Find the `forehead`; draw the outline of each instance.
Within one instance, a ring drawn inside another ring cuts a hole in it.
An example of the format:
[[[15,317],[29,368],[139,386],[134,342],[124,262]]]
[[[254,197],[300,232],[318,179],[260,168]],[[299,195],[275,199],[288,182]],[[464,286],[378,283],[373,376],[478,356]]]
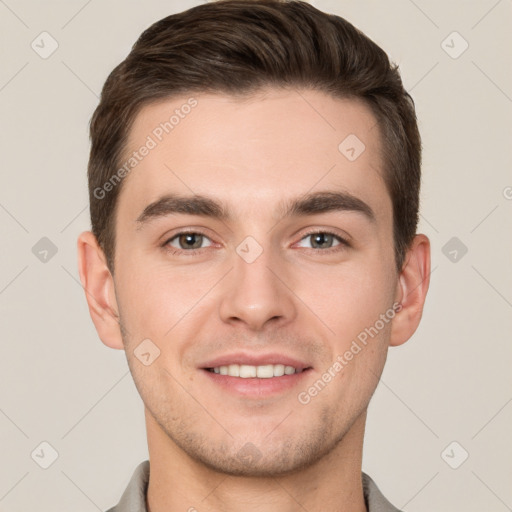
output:
[[[390,208],[390,201],[382,176],[381,140],[376,119],[368,107],[359,100],[334,98],[318,91],[306,90],[279,90],[269,89],[252,96],[240,98],[221,94],[186,95],[153,103],[141,109],[130,130],[123,163],[131,161],[119,202],[130,204],[134,217],[148,204],[166,193],[198,194],[213,196],[229,205],[234,212],[250,215],[279,203],[288,196],[293,197],[317,190],[332,190],[347,191],[372,204],[377,213],[384,215]]]

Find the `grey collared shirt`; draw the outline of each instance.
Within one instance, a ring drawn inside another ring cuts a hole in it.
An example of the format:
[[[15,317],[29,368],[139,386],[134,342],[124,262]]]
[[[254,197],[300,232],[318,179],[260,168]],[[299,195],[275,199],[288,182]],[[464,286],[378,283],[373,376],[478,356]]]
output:
[[[146,496],[149,479],[149,461],[147,460],[137,466],[130,481],[117,506],[110,509],[106,512],[147,512],[146,503]],[[363,472],[362,475],[364,496],[368,512],[401,512],[395,507],[385,498],[371,478]]]

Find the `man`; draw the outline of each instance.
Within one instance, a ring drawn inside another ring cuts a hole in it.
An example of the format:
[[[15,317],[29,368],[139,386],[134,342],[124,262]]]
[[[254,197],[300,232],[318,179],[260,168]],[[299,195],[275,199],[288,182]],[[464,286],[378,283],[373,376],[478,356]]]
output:
[[[418,327],[429,282],[430,250],[428,238],[417,233],[421,143],[412,100],[402,86],[399,73],[382,50],[344,19],[326,14],[303,2],[227,0],[205,4],[160,20],[142,34],[126,59],[108,77],[92,121],[89,178],[92,231],[81,234],[78,242],[80,274],[94,324],[104,345],[124,350],[134,381],[145,405],[149,458],[137,468],[119,504],[110,511],[245,511],[396,511],[361,467],[366,411],[385,364],[388,347],[405,343]]]

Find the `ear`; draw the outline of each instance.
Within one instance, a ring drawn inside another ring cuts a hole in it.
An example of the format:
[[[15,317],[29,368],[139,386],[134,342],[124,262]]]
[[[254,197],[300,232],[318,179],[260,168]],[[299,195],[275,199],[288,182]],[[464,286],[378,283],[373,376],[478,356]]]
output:
[[[102,341],[106,346],[117,349],[124,349],[119,322],[118,308],[115,296],[114,280],[106,262],[106,258],[95,237],[92,232],[87,231],[80,235],[77,242],[79,274],[81,282],[85,292],[90,314],[99,336]]]
[[[393,318],[390,341],[390,346],[397,346],[406,342],[416,330],[421,319],[425,300],[430,280],[430,241],[424,234],[417,234],[413,240],[407,252],[404,265],[399,276],[395,297],[396,302],[401,303],[401,308]]]

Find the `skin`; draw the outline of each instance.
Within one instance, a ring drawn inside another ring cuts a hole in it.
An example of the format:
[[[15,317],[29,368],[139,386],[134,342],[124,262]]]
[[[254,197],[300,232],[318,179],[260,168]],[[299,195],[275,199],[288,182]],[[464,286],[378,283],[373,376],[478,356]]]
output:
[[[362,102],[332,98],[320,92],[267,89],[244,99],[221,95],[194,95],[199,104],[127,175],[119,198],[116,220],[115,272],[113,276],[92,233],[86,232],[79,237],[79,269],[93,321],[105,346],[124,350],[137,388],[144,402],[151,470],[147,501],[150,512],[170,510],[291,512],[296,510],[360,512],[366,510],[361,483],[361,458],[367,407],[383,369],[389,346],[400,345],[411,337],[420,321],[430,275],[430,246],[427,236],[415,235],[400,273],[395,270],[392,227],[392,203],[382,177],[381,140],[374,116]],[[299,387],[271,396],[244,398],[213,385],[200,365],[209,359],[236,351],[253,354],[276,352],[307,362],[311,367]],[[356,211],[336,211],[304,216],[281,217],[277,208],[281,201],[317,191],[345,191],[365,201],[375,213],[374,223]],[[136,221],[146,206],[166,193],[189,194],[193,192],[215,198],[234,214],[228,221],[187,214],[162,215],[142,225]],[[296,396],[319,379],[365,328],[372,326],[396,301],[402,309],[308,404],[301,404]],[[140,112],[130,132],[127,154],[141,146],[155,127],[189,99],[184,96],[149,105]],[[367,149],[354,161],[350,161],[337,149],[342,139],[355,133]],[[200,251],[191,255],[176,236],[185,227],[205,233]],[[135,358],[134,349],[148,337],[161,353],[148,367]],[[249,235],[264,249],[260,256],[249,265],[235,249]],[[335,237],[318,248],[314,236],[306,236],[311,229],[333,233],[350,241],[350,246],[340,245]],[[239,456],[243,447],[254,451],[252,461]]]

